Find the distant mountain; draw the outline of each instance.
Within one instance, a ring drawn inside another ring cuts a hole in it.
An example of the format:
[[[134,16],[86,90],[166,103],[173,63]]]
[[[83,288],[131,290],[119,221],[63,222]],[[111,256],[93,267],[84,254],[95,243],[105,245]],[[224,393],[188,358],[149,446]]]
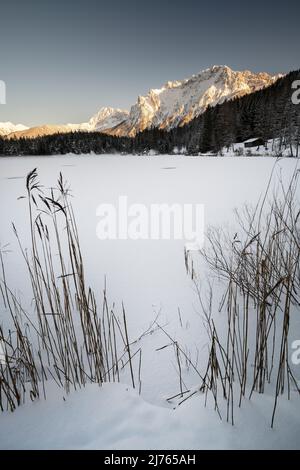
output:
[[[162,87],[158,89],[151,89],[146,96],[139,96],[137,101],[129,111],[107,107],[101,108],[88,122],[80,124],[50,125],[48,124],[30,128],[20,125],[15,126],[10,123],[0,123],[0,135],[5,135],[11,137],[34,137],[74,131],[100,131],[111,135],[122,136],[134,136],[139,132],[148,129],[155,128],[168,130],[188,123],[196,117],[200,115],[210,106],[215,106],[233,98],[240,97],[269,86],[275,82],[281,75],[272,76],[266,73],[255,73],[248,71],[234,71],[226,66],[213,66],[187,79],[179,81],[169,81]]]
[[[35,138],[41,136],[47,135],[51,135],[57,133],[64,133],[69,132],[73,130],[77,130],[78,126],[74,125],[74,127],[71,125],[52,125],[48,124],[46,125],[38,126],[29,128],[25,127],[24,130],[16,130],[8,134],[7,133],[8,138],[22,138],[20,137]]]
[[[21,124],[16,124],[16,125],[10,122],[0,122],[0,136],[4,136],[8,135],[13,132],[25,130],[29,128]]]
[[[88,128],[85,130],[98,131],[106,131],[114,128],[118,126],[123,124],[127,120],[129,116],[129,112],[125,110],[117,109],[109,107],[104,107],[99,110],[99,112],[93,116],[90,120],[88,124]]]
[[[292,97],[295,92],[294,85],[300,79],[300,71],[293,71],[276,81],[270,86],[231,100],[226,100],[222,103],[209,107],[203,112],[185,125],[180,125],[169,130],[155,127],[142,131],[133,138],[111,135],[107,133],[86,131],[43,136],[35,139],[0,139],[0,155],[55,155],[72,153],[77,154],[110,154],[114,153],[145,154],[175,154],[200,155],[205,154],[224,155],[224,149],[230,149],[236,155],[255,155],[260,145],[259,154],[264,145],[272,140],[272,154],[277,157],[284,155],[300,156],[300,105],[296,105]],[[102,118],[100,114],[93,123],[84,124],[83,127],[97,127]],[[255,147],[249,148],[249,139],[255,142]]]
[[[129,112],[109,107],[104,107],[87,122],[79,124],[53,125],[47,124],[29,128],[28,127],[19,125],[19,129],[15,128],[10,131],[5,133],[9,138],[19,138],[23,137],[32,138],[45,135],[52,135],[58,133],[65,133],[77,131],[99,131],[104,132],[108,129],[114,128],[127,119]],[[1,122],[0,124],[0,133],[1,131]]]

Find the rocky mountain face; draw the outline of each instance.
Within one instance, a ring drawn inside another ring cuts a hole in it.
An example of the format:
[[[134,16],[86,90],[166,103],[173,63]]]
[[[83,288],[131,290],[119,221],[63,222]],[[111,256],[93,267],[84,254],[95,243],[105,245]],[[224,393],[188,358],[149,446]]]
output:
[[[47,135],[59,132],[63,133],[73,131],[98,131],[119,136],[135,136],[138,132],[152,128],[169,129],[186,124],[204,112],[208,106],[214,106],[228,100],[248,94],[271,85],[278,79],[281,75],[272,76],[266,73],[255,73],[248,71],[234,71],[226,66],[214,66],[184,80],[167,82],[163,87],[156,89],[151,89],[146,96],[139,96],[137,102],[131,107],[130,111],[116,109],[108,107],[102,108],[87,123],[59,125],[48,125],[40,126],[29,129],[25,126],[21,129],[17,126],[8,133],[8,125],[5,130],[0,126],[0,135],[9,135],[9,137],[35,137],[41,135]]]
[[[105,131],[108,129],[112,129],[117,126],[121,124],[127,120],[129,116],[129,112],[124,110],[108,107],[104,107],[99,110],[99,112],[92,117],[88,123],[89,130],[98,131]]]
[[[10,122],[0,122],[0,136],[6,136],[14,132],[24,131],[24,130],[28,129],[28,127],[21,124],[16,124],[16,125]]]
[[[139,96],[136,104],[132,106],[129,115],[127,119],[109,132],[118,135],[128,135],[133,136],[138,132],[155,127],[162,129],[170,129],[174,127],[181,126],[187,123],[205,111],[208,106],[214,106],[228,100],[248,94],[260,89],[268,86],[275,82],[279,76],[272,76],[266,73],[253,73],[249,71],[236,72],[225,66],[214,66],[195,75],[188,79],[180,81],[167,82],[161,89],[151,89],[146,96]]]

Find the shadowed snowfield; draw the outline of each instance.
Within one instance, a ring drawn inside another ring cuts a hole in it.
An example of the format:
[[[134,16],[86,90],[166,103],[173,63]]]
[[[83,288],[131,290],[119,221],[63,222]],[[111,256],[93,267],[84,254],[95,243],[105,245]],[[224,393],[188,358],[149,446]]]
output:
[[[205,228],[213,224],[227,227],[234,235],[235,225],[232,211],[246,203],[255,205],[266,188],[275,160],[267,157],[218,157],[154,156],[77,156],[0,158],[0,243],[2,247],[9,243],[9,251],[5,256],[8,283],[25,305],[30,308],[31,301],[25,266],[13,233],[11,222],[16,225],[24,246],[30,246],[26,199],[17,199],[25,194],[26,175],[36,166],[40,182],[47,188],[55,185],[60,172],[69,183],[73,194],[72,202],[78,225],[88,284],[101,296],[106,276],[109,300],[120,312],[122,300],[126,309],[129,333],[132,340],[138,339],[158,315],[158,320],[185,349],[192,358],[201,364],[201,354],[207,342],[198,300],[190,278],[186,273],[184,261],[185,240],[121,240],[101,241],[96,237],[97,207],[102,203],[117,204],[119,195],[127,195],[129,204],[178,203],[205,204]],[[203,394],[197,394],[173,411],[174,404],[165,400],[179,392],[178,375],[173,348],[162,348],[168,344],[168,338],[159,329],[141,338],[142,358],[142,385],[141,396],[131,389],[129,377],[124,376],[121,384],[89,385],[84,389],[71,394],[65,402],[57,388],[50,384],[47,401],[29,402],[12,414],[5,412],[0,417],[0,448],[147,448],[151,449],[204,448],[296,448],[300,446],[299,433],[300,422],[299,401],[293,392],[291,402],[281,398],[274,430],[269,429],[274,397],[267,392],[264,396],[254,395],[251,402],[244,400],[241,410],[236,411],[236,423],[234,427],[219,418],[210,399],[205,407]],[[288,181],[295,169],[296,159],[283,159],[277,163],[275,180],[282,176],[283,181]],[[189,367],[182,371],[186,389],[196,387],[199,380]],[[295,339],[300,339],[300,322],[296,319],[291,336]],[[197,266],[199,283],[205,276],[201,263]],[[5,325],[6,313],[4,309],[0,314],[0,322]]]

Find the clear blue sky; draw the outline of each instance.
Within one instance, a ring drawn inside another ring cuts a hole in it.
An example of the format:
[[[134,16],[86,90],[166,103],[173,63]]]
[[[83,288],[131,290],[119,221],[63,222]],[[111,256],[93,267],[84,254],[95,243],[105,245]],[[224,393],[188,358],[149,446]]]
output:
[[[86,120],[102,106],[127,108],[136,101],[137,95],[146,93],[149,88],[159,87],[168,80],[185,78],[214,64],[225,64],[237,70],[250,69],[254,71],[283,72],[300,68],[300,2],[295,0],[283,2],[264,0],[241,1],[157,0],[148,1],[124,0],[63,0],[59,1],[15,0],[11,2],[1,2],[0,15],[0,80],[5,80],[7,87],[7,105],[0,105],[0,121],[10,120],[30,125],[49,123],[82,122]]]

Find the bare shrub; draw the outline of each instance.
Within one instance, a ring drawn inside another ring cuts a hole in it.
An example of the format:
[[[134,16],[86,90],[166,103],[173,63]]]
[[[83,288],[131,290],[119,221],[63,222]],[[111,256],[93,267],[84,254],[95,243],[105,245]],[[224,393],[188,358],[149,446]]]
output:
[[[202,307],[210,339],[210,348],[205,383],[209,377],[209,387],[217,397],[216,387],[221,383],[222,394],[227,400],[227,418],[234,422],[233,413],[234,403],[240,404],[247,390],[250,390],[250,399],[254,392],[264,393],[269,383],[274,395],[273,424],[279,396],[286,392],[289,399],[291,386],[299,390],[289,362],[289,334],[291,315],[296,314],[300,304],[300,238],[299,223],[300,209],[297,193],[299,172],[297,167],[287,188],[281,180],[276,191],[270,195],[272,174],[264,197],[253,210],[246,205],[242,211],[236,211],[236,217],[240,228],[239,232],[231,236],[222,229],[212,228],[208,230],[206,247],[201,253],[205,261],[216,277],[225,283],[225,290],[218,310],[227,312],[227,326],[225,334],[218,333],[215,324],[215,317],[211,309],[212,301],[207,305],[201,300]],[[239,396],[234,398],[233,389],[239,388]]]
[[[100,307],[93,290],[87,284],[76,222],[70,199],[70,191],[60,174],[57,185],[45,194],[38,180],[36,168],[27,177],[26,185],[31,241],[31,248],[29,252],[23,248],[17,229],[13,226],[14,232],[27,267],[34,303],[34,310],[27,313],[8,286],[5,273],[4,251],[0,251],[1,268],[2,272],[1,287],[2,300],[11,317],[13,329],[5,332],[0,327],[0,338],[4,351],[4,359],[0,363],[0,408],[13,410],[25,400],[25,396],[29,395],[32,400],[40,396],[41,392],[46,396],[45,382],[51,378],[68,393],[72,389],[83,387],[87,383],[101,384],[106,381],[119,381],[121,372],[128,364],[133,387],[135,387],[134,368],[131,360],[140,350],[133,353],[130,345],[124,306],[120,320],[109,306],[105,287]]]

